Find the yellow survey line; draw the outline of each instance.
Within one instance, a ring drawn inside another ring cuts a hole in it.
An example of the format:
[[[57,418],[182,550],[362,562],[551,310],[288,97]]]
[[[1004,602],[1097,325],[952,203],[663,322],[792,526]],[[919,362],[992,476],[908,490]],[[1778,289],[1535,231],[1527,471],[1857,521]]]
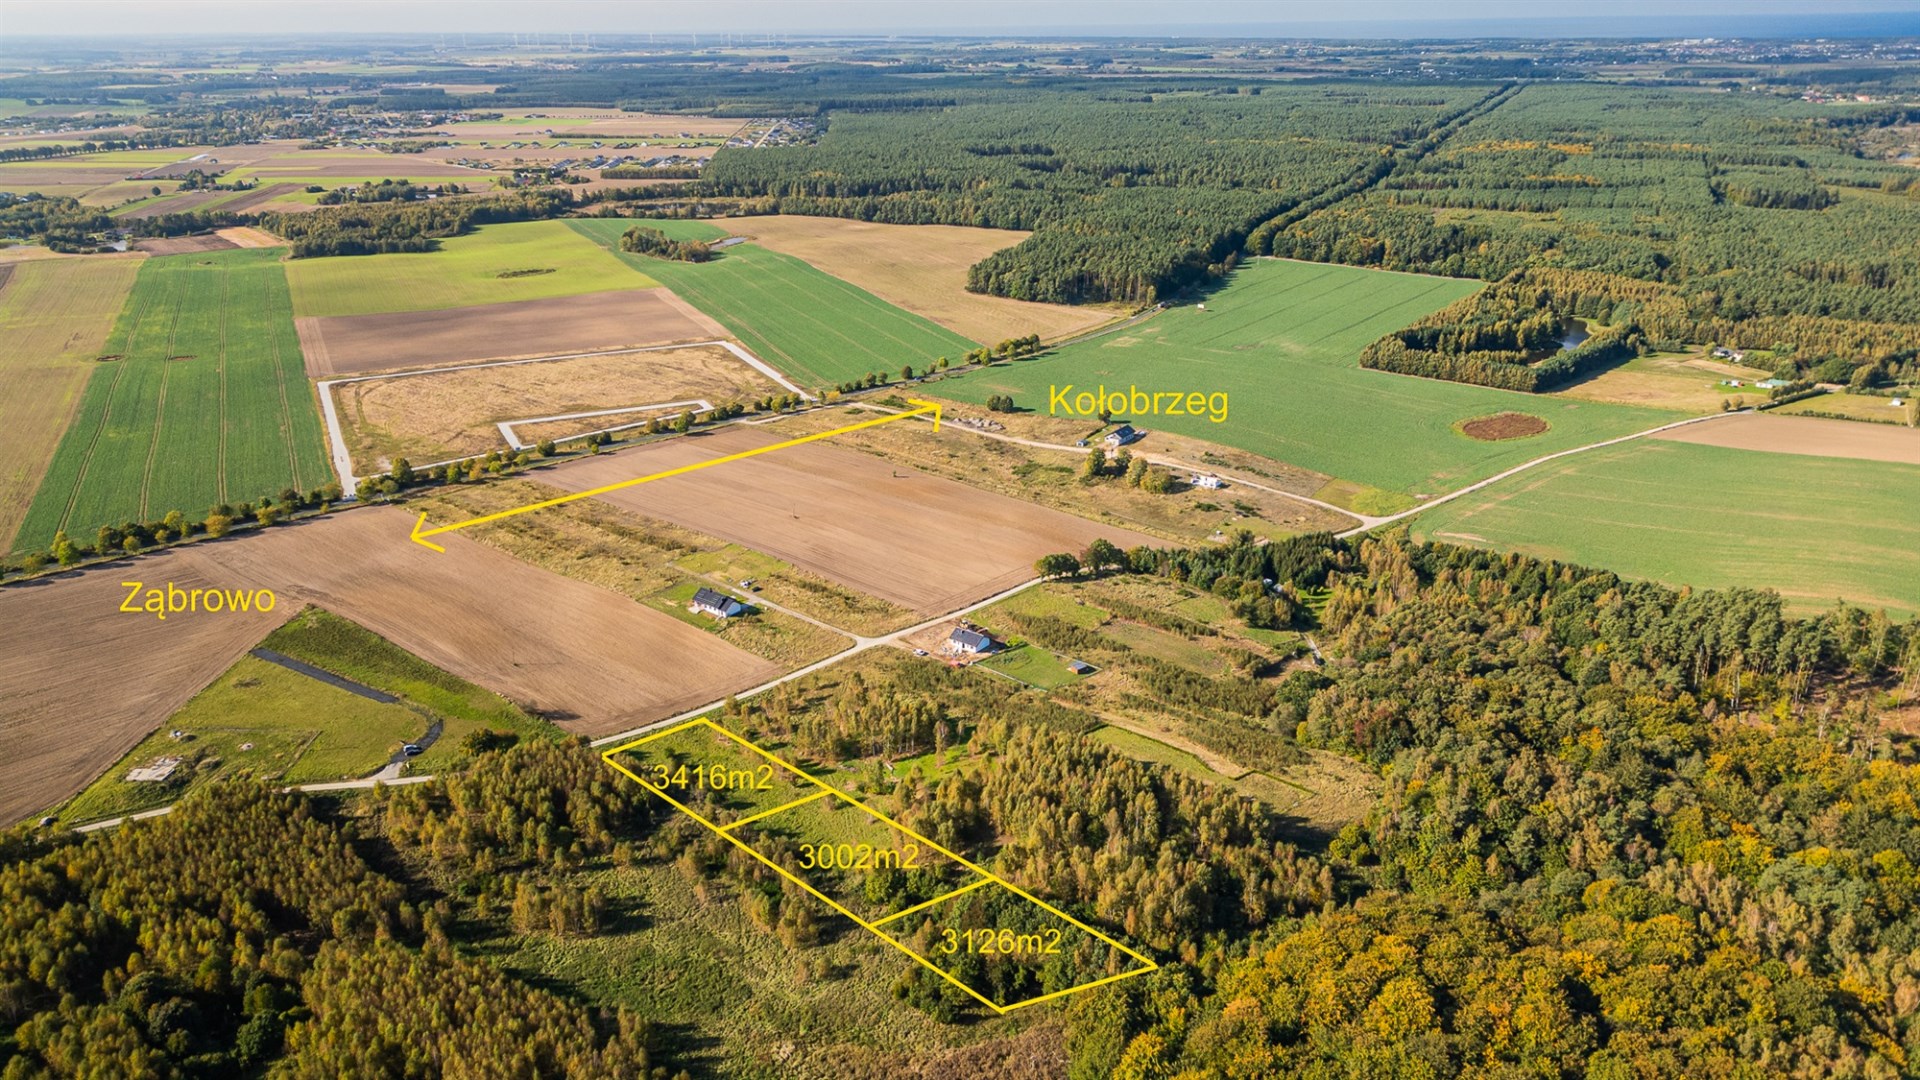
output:
[[[915,913],[989,884],[997,884],[996,880],[990,877],[983,877],[973,883],[945,893],[935,898],[902,910],[875,921],[872,926],[876,928],[898,919]]]
[[[940,404],[909,398],[912,409],[760,447],[510,509],[447,525],[425,529],[426,513],[422,512],[413,527],[410,540],[437,551],[444,552],[445,548],[424,538],[609,493],[615,491],[849,433],[930,413],[937,432],[941,413]]]
[[[1157,962],[913,830],[711,720],[698,718],[603,751],[602,758],[610,765],[817,898],[1000,1015],[1028,1006],[1159,969]],[[701,725],[823,789],[809,799],[834,795],[885,824],[921,842],[977,874],[984,879],[917,906],[870,923],[727,831],[742,820],[727,827],[717,826],[612,759],[614,754]],[[878,927],[989,883],[997,884],[1144,965],[1090,982],[1001,1007]]]
[[[728,831],[776,815],[785,811],[816,800],[831,794],[830,790],[822,790],[746,818],[737,820],[721,827],[722,831]]]

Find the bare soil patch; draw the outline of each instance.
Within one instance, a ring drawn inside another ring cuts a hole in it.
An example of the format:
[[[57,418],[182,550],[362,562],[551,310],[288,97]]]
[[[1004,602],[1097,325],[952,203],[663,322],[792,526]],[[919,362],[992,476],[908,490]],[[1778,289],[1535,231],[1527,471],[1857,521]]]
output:
[[[1756,413],[1736,416],[1680,428],[1654,436],[1663,440],[1756,451],[1858,459],[1920,465],[1920,429],[1810,417],[1780,416]]]
[[[1459,426],[1462,433],[1478,441],[1502,441],[1539,435],[1549,430],[1549,424],[1542,418],[1528,414],[1512,412],[1504,412],[1490,416],[1463,421]]]
[[[137,249],[155,257],[232,249],[239,246],[229,240],[216,234],[141,239],[135,246]]]
[[[1124,548],[1153,541],[1142,534],[1102,525],[887,462],[862,452],[814,443],[611,493],[601,497],[618,506],[744,545],[854,589],[927,614],[952,610],[1033,577],[1032,563],[1047,552],[1078,551],[1101,536]],[[705,436],[673,439],[556,468],[543,480],[555,486],[579,491],[769,444],[787,435],[736,425]]]
[[[459,368],[338,385],[332,388],[349,451],[360,475],[384,471],[400,456],[420,464],[476,455],[505,445],[498,423],[584,412],[703,399],[715,405],[779,392],[777,387],[729,351],[711,344],[651,351],[614,353],[474,368]],[[645,412],[530,425],[521,440],[562,437],[647,418]]]
[[[143,219],[177,213],[184,213],[198,209],[227,193],[211,190],[202,190],[170,195],[159,199],[152,203],[131,209],[118,216],[124,219]]]
[[[662,287],[424,311],[296,319],[308,372],[315,379],[497,359],[519,358],[729,337],[724,328]]]
[[[12,822],[78,791],[302,605],[313,602],[374,631],[429,662],[502,694],[579,735],[601,735],[672,715],[768,680],[781,669],[714,636],[600,587],[540,570],[457,534],[444,536],[445,555],[405,542],[414,518],[400,508],[367,508],[279,529],[267,535],[193,546],[55,580],[0,589],[0,743],[9,750],[13,774],[0,791],[0,821]],[[279,601],[272,613],[168,618],[115,613],[127,592],[118,582],[135,580],[183,587],[271,588]],[[116,657],[112,675],[101,677],[100,657]]]
[[[1021,242],[1030,234],[1017,231],[937,225],[889,225],[846,219],[781,215],[743,219],[726,223],[763,246],[791,255],[978,342],[989,343],[1037,332],[1045,339],[1063,337],[1110,320],[1116,313],[1105,309],[1024,302],[966,291],[967,268],[994,252]]]

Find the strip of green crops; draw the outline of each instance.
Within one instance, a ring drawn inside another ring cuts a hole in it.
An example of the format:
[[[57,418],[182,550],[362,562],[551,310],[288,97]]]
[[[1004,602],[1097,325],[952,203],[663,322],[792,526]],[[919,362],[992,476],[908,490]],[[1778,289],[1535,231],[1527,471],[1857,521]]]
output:
[[[89,379],[81,409],[63,438],[16,541],[22,549],[45,546],[60,528],[82,538],[104,524],[157,519],[174,508],[198,518],[219,502],[253,501],[289,486],[310,490],[332,481],[315,402],[306,381],[279,249],[188,254],[146,261],[105,349],[122,359],[101,363]]]
[[[955,360],[977,344],[795,258],[746,243],[725,248],[710,263],[691,264],[619,252],[619,236],[636,222],[625,219],[581,219],[568,223],[721,323],[751,351],[804,386],[828,386],[876,372],[895,374],[905,365],[922,371],[941,355]],[[677,239],[715,240],[726,236],[725,230],[699,221],[643,221]]]

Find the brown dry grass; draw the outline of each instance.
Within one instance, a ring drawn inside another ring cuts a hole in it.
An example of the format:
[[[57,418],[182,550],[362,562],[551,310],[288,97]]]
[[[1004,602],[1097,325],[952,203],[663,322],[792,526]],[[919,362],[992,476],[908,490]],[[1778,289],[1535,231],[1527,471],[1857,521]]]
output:
[[[6,433],[0,440],[0,551],[8,550],[58,443],[77,408],[88,377],[128,293],[141,263],[137,258],[101,260],[61,259],[2,264],[11,273],[0,293],[0,430]]]
[[[1747,414],[1681,428],[1654,437],[1663,440],[1748,450],[1914,464],[1920,464],[1920,430],[1881,424],[1871,424],[1820,418]]]
[[[611,591],[532,567],[458,534],[439,536],[445,555],[406,542],[415,516],[399,508],[368,508],[224,542],[203,543],[66,577],[0,589],[0,732],[15,772],[0,790],[0,821],[10,822],[71,795],[112,764],[280,622],[311,602],[372,630],[427,661],[544,714],[567,730],[593,737],[678,713],[770,679],[779,667]],[[190,587],[271,588],[279,597],[274,613],[173,617],[165,621],[115,611],[127,594],[122,579]]]
[[[279,246],[284,241],[257,227],[239,226],[216,230],[217,234],[226,239],[236,247],[249,249]]]
[[[729,337],[724,329],[665,288],[647,288],[436,310],[350,316],[296,318],[308,373],[317,379],[485,360],[551,355]]]
[[[836,218],[768,215],[726,223],[766,247],[796,257],[973,340],[989,344],[1035,332],[1049,341],[1106,322],[1118,313],[1105,309],[1024,302],[966,292],[967,269],[988,255],[1026,239],[1028,232],[938,225],[913,226],[881,224]]]
[[[1033,561],[1046,553],[1079,549],[1102,535],[1124,548],[1151,541],[1145,535],[1094,523],[896,465],[857,451],[814,443],[603,495],[616,505],[749,547],[862,592],[929,614],[956,608],[1031,578]],[[673,439],[556,468],[548,482],[574,492],[769,444],[787,435],[737,425],[705,436]]]
[[[345,440],[358,470],[364,474],[385,471],[394,459],[405,457],[418,464],[481,454],[504,445],[497,422],[670,401],[705,399],[717,404],[778,391],[766,378],[719,346],[691,346],[654,352],[610,354],[473,369],[459,369],[334,386]],[[574,423],[576,433],[644,417],[644,413],[585,419]]]
[[[1512,412],[1504,412],[1495,415],[1467,420],[1460,424],[1460,431],[1473,440],[1495,442],[1528,437],[1544,433],[1549,429],[1548,423],[1542,418],[1528,414]]]
[[[1752,381],[1768,378],[1768,371],[1726,363],[1706,357],[1704,347],[1676,353],[1656,354],[1637,358],[1550,394],[1554,397],[1599,401],[1703,413],[1718,411],[1721,401],[1730,399],[1751,404],[1764,399],[1766,391],[1751,389]],[[1726,379],[1738,379],[1750,385],[1739,388],[1720,385]]]

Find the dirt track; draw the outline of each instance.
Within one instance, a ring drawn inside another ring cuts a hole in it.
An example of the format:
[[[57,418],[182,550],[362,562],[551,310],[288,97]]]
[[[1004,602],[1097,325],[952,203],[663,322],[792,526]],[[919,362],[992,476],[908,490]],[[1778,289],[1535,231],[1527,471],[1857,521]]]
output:
[[[1810,417],[1776,416],[1759,413],[1726,418],[1718,423],[1681,428],[1655,436],[1665,440],[1746,450],[1915,464],[1920,464],[1920,430],[1892,425]]]
[[[317,379],[484,360],[538,356],[728,337],[727,331],[662,287],[437,310],[356,316],[298,318],[296,322],[309,375]]]
[[[0,749],[13,768],[0,794],[0,822],[35,813],[83,786],[305,603],[317,604],[370,629],[436,665],[545,713],[569,731],[600,735],[683,710],[773,677],[780,668],[617,594],[535,568],[459,536],[447,537],[445,556],[407,542],[412,517],[398,508],[372,508],[276,530],[273,534],[202,544],[40,583],[0,589]],[[128,593],[122,582],[274,589],[279,601],[273,614],[174,616],[165,621],[116,611]]]
[[[1043,554],[1080,549],[1099,536],[1125,548],[1156,540],[896,465],[871,455],[816,443],[614,492],[603,497],[614,505],[748,546],[855,589],[928,614],[954,609],[1031,577],[1033,562]],[[736,425],[707,436],[671,440],[633,451],[587,459],[549,472],[542,482],[578,491],[772,443],[780,436]]]

